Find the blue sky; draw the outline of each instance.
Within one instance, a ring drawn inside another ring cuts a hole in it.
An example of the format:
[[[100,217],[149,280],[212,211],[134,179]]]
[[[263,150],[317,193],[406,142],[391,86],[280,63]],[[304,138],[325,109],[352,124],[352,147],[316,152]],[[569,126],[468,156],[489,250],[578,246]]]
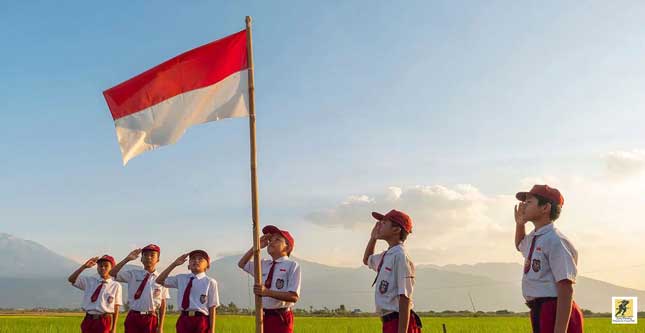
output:
[[[191,128],[178,144],[139,156],[123,168],[113,126],[102,91],[182,52],[243,29],[245,15],[253,15],[258,129],[261,222],[283,226],[296,234],[298,256],[332,264],[358,266],[369,225],[368,210],[409,205],[421,232],[410,244],[420,263],[470,263],[483,260],[455,247],[464,256],[441,260],[424,252],[447,251],[454,244],[465,241],[462,228],[434,235],[434,228],[447,222],[471,226],[466,231],[496,230],[512,239],[512,214],[490,213],[513,206],[508,196],[538,180],[555,182],[576,205],[562,228],[579,243],[590,271],[603,271],[602,254],[584,250],[591,233],[602,235],[607,231],[606,217],[623,208],[642,205],[645,135],[643,131],[644,37],[645,4],[637,2],[540,3],[425,1],[266,2],[127,2],[104,4],[71,1],[63,3],[0,3],[0,108],[5,126],[0,134],[0,231],[36,241],[76,260],[102,251],[124,256],[130,248],[156,242],[168,251],[168,260],[186,249],[202,247],[219,254],[241,252],[250,245],[250,204],[247,119],[232,119]],[[429,213],[416,204],[386,198],[394,186],[424,203],[424,195],[444,195],[449,205],[434,208],[442,214]],[[643,228],[627,215],[606,239],[608,248],[629,234],[642,236]],[[491,261],[519,261],[511,247],[498,245],[487,258]],[[607,273],[596,277],[645,289],[645,280],[628,279]],[[626,251],[641,251],[643,245],[624,241]],[[602,214],[594,210],[598,201],[608,203]],[[342,214],[356,202],[362,203],[348,216]],[[618,268],[632,265],[628,257]],[[455,202],[470,202],[461,210]]]

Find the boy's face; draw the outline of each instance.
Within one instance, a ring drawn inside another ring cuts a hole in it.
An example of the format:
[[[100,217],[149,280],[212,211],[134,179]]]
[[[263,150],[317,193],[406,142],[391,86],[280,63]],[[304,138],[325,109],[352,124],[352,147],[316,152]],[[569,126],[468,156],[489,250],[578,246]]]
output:
[[[158,262],[159,260],[159,253],[155,251],[143,251],[141,255],[141,261],[145,268],[146,267],[150,267],[154,268]]]
[[[190,257],[188,263],[188,268],[192,273],[196,274],[204,272],[208,269],[209,264],[207,260],[203,257],[202,256],[197,254]]]
[[[111,270],[112,266],[110,262],[106,260],[103,260],[97,263],[97,271],[98,275],[105,278],[106,277],[109,275],[109,271]]]
[[[382,219],[378,223],[377,239],[387,240],[395,237],[398,237],[400,232],[401,228],[398,224],[394,223],[387,219]]]
[[[285,254],[288,252],[288,244],[283,236],[279,234],[270,234],[269,241],[267,248],[267,251],[271,256]]]
[[[524,214],[525,220],[530,221],[534,221],[540,218],[545,214],[550,214],[550,204],[546,204],[542,206],[538,206],[538,199],[534,196],[528,193],[526,199],[524,202]]]

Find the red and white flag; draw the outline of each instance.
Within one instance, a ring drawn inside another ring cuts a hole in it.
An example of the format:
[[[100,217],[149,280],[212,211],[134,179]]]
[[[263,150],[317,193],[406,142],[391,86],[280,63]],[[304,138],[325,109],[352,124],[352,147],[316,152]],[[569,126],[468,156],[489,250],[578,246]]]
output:
[[[103,92],[115,123],[116,131],[124,166],[131,159],[138,155],[161,146],[176,143],[190,126],[227,118],[249,116],[247,32],[244,30],[237,33],[186,52]]]

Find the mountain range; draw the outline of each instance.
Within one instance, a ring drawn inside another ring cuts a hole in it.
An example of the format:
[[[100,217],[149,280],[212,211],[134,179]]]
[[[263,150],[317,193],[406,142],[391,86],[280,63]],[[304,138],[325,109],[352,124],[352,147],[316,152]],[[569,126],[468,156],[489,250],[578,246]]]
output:
[[[415,307],[421,311],[466,310],[487,311],[506,310],[520,312],[528,310],[523,303],[520,283],[522,268],[518,263],[481,263],[473,265],[418,265],[416,271],[416,284],[414,294]],[[79,308],[81,292],[70,286],[66,278],[79,264],[46,248],[42,244],[0,233],[0,308]],[[375,273],[364,267],[351,268],[330,266],[301,259],[295,258],[300,264],[303,276],[301,294],[297,307],[306,309],[327,307],[333,309],[342,304],[348,309],[359,309],[370,312],[374,309],[372,281]],[[237,267],[238,256],[226,256],[213,261],[207,273],[218,281],[221,302],[226,304],[233,302],[239,307],[252,308],[251,278]],[[626,288],[594,279],[579,276],[576,284],[574,297],[581,307],[596,312],[610,312],[611,296],[635,296],[645,298],[645,291]],[[172,302],[176,302],[176,294],[171,292]],[[88,270],[87,274],[94,274],[95,270]],[[136,266],[127,265],[125,270]]]

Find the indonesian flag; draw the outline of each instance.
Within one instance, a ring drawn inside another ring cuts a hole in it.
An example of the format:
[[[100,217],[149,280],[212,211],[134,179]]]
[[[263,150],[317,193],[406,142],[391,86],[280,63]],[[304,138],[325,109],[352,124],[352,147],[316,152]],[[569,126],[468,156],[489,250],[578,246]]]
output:
[[[237,33],[186,52],[103,92],[114,121],[124,166],[131,159],[140,154],[158,147],[176,143],[190,126],[227,118],[249,116],[247,32],[244,30]]]

